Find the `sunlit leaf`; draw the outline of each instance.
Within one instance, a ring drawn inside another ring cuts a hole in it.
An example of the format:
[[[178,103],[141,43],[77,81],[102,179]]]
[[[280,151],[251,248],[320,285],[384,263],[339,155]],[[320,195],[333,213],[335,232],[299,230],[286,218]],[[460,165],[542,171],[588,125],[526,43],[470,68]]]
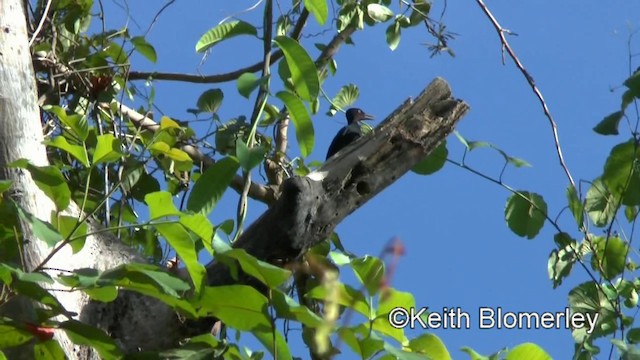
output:
[[[276,94],[276,96],[283,101],[289,112],[296,131],[296,138],[300,147],[301,155],[304,157],[308,157],[313,150],[315,141],[314,130],[310,116],[302,101],[293,94],[286,91],[282,91]]]
[[[136,51],[138,52],[154,64],[157,60],[157,55],[155,50],[153,46],[146,41],[144,37],[140,36],[132,37],[131,41]]]
[[[425,333],[409,341],[409,348],[414,352],[426,355],[430,358],[435,359],[450,360],[451,358],[450,354],[448,350],[440,338],[434,334],[429,333]]]
[[[329,111],[326,115],[334,116],[338,110],[346,110],[350,106],[356,102],[359,96],[359,91],[358,87],[354,84],[349,84],[342,87],[336,95],[331,101],[331,106]]]
[[[246,22],[236,20],[223,23],[218,25],[206,32],[198,41],[195,48],[197,52],[203,52],[222,41],[239,35],[250,35],[257,36],[257,29],[252,25]]]
[[[280,36],[274,39],[274,41],[284,53],[296,93],[304,100],[309,101],[313,101],[319,94],[320,85],[316,66],[304,48],[296,40],[283,36]]]
[[[585,210],[596,227],[601,227],[607,226],[613,219],[616,213],[617,201],[611,194],[601,179],[596,179],[592,184],[592,185],[587,192],[585,200]]]
[[[53,201],[58,211],[61,211],[66,209],[70,203],[71,193],[67,182],[60,169],[54,166],[35,166],[24,159],[20,159],[10,164],[9,167],[17,167],[28,170],[35,183],[38,187],[47,197]]]
[[[236,144],[236,155],[241,166],[245,171],[249,171],[259,165],[263,161],[268,150],[267,148],[260,146],[255,146],[250,148],[246,145],[242,139],[237,139]]]
[[[147,194],[144,199],[145,203],[149,206],[149,217],[151,220],[170,216],[175,216],[180,215],[180,211],[175,207],[171,193],[164,191],[160,191]]]
[[[252,287],[244,285],[226,285],[228,286],[205,287],[198,301],[197,305],[201,307],[201,315],[209,315],[217,317],[225,324],[238,330],[245,331],[255,330],[259,328],[266,329],[271,329],[271,320],[267,312],[268,302],[267,298]]]
[[[85,147],[78,145],[74,145],[69,143],[65,137],[61,136],[56,136],[53,140],[44,142],[46,145],[58,148],[65,151],[71,155],[83,165],[86,167],[89,166],[89,161],[87,152]]]
[[[603,237],[596,237],[593,241],[595,245],[594,254],[592,257],[592,267],[593,269],[601,272],[606,279],[610,280],[621,274],[625,270],[626,259],[629,251],[628,246],[623,240],[618,237],[611,237],[607,239]]]
[[[69,238],[73,237],[73,240],[68,243],[70,245],[74,254],[78,253],[84,246],[88,232],[88,226],[86,222],[78,223],[78,218],[69,216],[62,215],[54,216],[52,218],[52,224],[64,238]]]
[[[258,78],[252,73],[244,73],[237,79],[237,87],[238,91],[243,97],[248,98],[254,90],[263,84],[267,82],[268,77]]]
[[[523,359],[532,360],[552,360],[552,357],[547,354],[541,347],[536,344],[532,343],[524,343],[514,347],[514,348],[506,354],[505,360],[525,360]]]
[[[317,21],[320,25],[324,25],[328,17],[328,11],[327,0],[304,0],[304,5],[307,10],[312,14],[313,14]]]
[[[401,27],[399,22],[395,22],[390,25],[387,29],[385,34],[387,43],[390,49],[390,50],[394,51],[398,46],[400,42],[401,38]],[[370,4],[373,5],[375,4]]]
[[[97,143],[95,151],[93,155],[93,164],[96,165],[96,164],[113,162],[119,160],[123,154],[121,150],[121,144],[120,140],[115,138],[113,134],[105,134],[97,136]]]
[[[43,222],[36,217],[26,211],[20,207],[16,205],[17,210],[19,215],[21,219],[29,225],[34,236],[43,241],[50,247],[54,246],[58,243],[63,240],[63,236],[55,230],[51,224]]]
[[[228,187],[231,181],[236,174],[239,167],[239,163],[235,158],[227,157],[209,166],[198,179],[194,185],[187,202],[187,209],[191,211],[198,212],[206,215],[210,213],[213,209]]]
[[[388,20],[393,17],[394,13],[387,7],[380,4],[372,3],[367,5],[367,12],[370,17],[374,20],[378,22],[384,22]]]
[[[640,172],[637,167],[637,164],[640,160],[640,147],[637,146],[634,139],[632,139],[616,146],[611,150],[610,154],[605,163],[602,179],[611,193],[617,197],[622,198],[622,205],[640,205]]]
[[[366,288],[370,296],[376,295],[382,283],[385,272],[385,267],[383,262],[378,258],[370,256],[365,256],[354,260],[350,263],[358,279]]]
[[[184,227],[178,223],[170,223],[166,224],[156,224],[155,226],[158,231],[171,246],[186,267],[194,285],[196,294],[202,286],[206,271],[204,267],[198,260],[198,253],[196,249],[196,238]]]

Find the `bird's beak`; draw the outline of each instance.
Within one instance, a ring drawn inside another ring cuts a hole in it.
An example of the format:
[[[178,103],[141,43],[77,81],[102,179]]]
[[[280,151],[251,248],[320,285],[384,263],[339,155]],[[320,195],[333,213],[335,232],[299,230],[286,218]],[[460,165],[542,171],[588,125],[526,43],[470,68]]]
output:
[[[364,114],[362,118],[364,120],[373,120],[374,118],[374,116],[368,114]]]

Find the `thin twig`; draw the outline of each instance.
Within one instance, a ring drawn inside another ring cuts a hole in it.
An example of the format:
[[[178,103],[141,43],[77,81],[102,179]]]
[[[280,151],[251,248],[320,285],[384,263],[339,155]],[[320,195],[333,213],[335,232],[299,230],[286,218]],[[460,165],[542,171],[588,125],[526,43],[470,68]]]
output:
[[[501,27],[501,26],[485,4],[483,0],[475,0],[489,19],[497,32],[501,42],[503,50],[506,50],[508,54],[514,62],[517,67],[524,76],[538,99],[543,109],[545,115],[549,121],[552,131],[556,150],[560,163],[572,187],[577,190],[574,180],[566,164],[563,156],[558,134],[556,122],[550,112],[541,92],[535,84],[535,82],[533,78],[525,68],[510,46],[505,36],[505,33],[511,33],[509,31]]]
[[[41,17],[39,23],[37,27],[33,33],[31,38],[29,42],[29,46],[30,48],[33,44],[33,43],[42,29],[45,22],[48,16],[48,14],[52,1],[53,0],[48,0],[46,4],[45,8]]]

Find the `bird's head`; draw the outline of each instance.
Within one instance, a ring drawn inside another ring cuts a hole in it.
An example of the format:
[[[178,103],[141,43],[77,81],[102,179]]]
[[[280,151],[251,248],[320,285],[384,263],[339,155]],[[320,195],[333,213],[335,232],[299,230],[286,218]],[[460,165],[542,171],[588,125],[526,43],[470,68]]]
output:
[[[374,118],[373,116],[367,114],[362,110],[358,108],[351,108],[346,111],[346,116],[348,124],[350,124],[363,120],[370,120]]]

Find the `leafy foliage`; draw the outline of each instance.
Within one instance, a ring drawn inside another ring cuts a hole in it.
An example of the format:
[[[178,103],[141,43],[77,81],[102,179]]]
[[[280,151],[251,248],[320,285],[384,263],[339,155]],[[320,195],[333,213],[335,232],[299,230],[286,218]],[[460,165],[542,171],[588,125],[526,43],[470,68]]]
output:
[[[191,123],[162,116],[158,123],[154,120],[154,76],[132,78],[131,58],[138,55],[155,64],[160,54],[144,35],[132,36],[128,28],[89,31],[98,11],[90,0],[52,2],[50,11],[43,8],[47,2],[37,2],[31,16],[46,15],[46,26],[33,39],[32,49],[43,118],[48,129],[46,143],[51,166],[37,166],[22,159],[11,165],[27,171],[56,209],[49,219],[39,219],[4,195],[15,190],[12,182],[0,181],[0,214],[7,215],[0,224],[0,244],[7,254],[19,253],[16,244],[26,241],[20,225],[27,227],[54,252],[68,245],[77,254],[93,230],[87,219],[95,219],[110,233],[148,258],[149,264],[134,263],[107,269],[75,269],[54,276],[44,271],[46,260],[38,269],[23,269],[3,253],[0,262],[1,305],[18,294],[41,304],[36,324],[9,318],[0,319],[0,350],[34,341],[36,354],[46,358],[63,358],[64,354],[52,335],[54,329],[64,331],[75,344],[93,347],[103,359],[125,356],[114,340],[101,330],[75,320],[60,321],[58,315],[71,316],[49,288],[63,286],[103,302],[114,302],[121,288],[158,299],[188,318],[216,317],[238,332],[235,341],[217,339],[208,333],[192,337],[181,347],[155,354],[162,357],[225,358],[261,358],[261,352],[249,353],[238,344],[242,333],[252,333],[275,358],[293,359],[287,336],[278,325],[296,323],[303,327],[302,337],[312,352],[335,355],[340,349],[330,341],[338,339],[360,358],[451,359],[450,351],[434,333],[425,332],[410,340],[403,330],[391,326],[388,318],[393,308],[415,308],[413,295],[388,286],[395,262],[369,255],[357,256],[345,250],[336,234],[309,253],[319,256],[321,274],[281,268],[228,245],[220,238],[241,231],[240,219],[213,224],[208,217],[231,185],[243,194],[246,177],[237,176],[241,168],[245,175],[264,167],[270,186],[279,186],[273,168],[287,174],[306,174],[319,164],[305,162],[315,148],[314,116],[330,97],[322,86],[339,72],[334,43],[315,44],[321,54],[314,60],[300,32],[308,14],[320,25],[347,35],[338,40],[353,44],[350,34],[374,26],[385,26],[385,40],[391,50],[398,49],[403,31],[423,25],[439,41],[433,52],[450,51],[445,42],[452,37],[441,27],[437,32],[428,16],[432,5],[424,0],[403,2],[398,6],[387,0],[361,1],[337,0],[334,19],[327,0],[296,1],[273,22],[276,35],[268,35],[263,26],[238,19],[224,21],[204,33],[195,45],[196,52],[207,53],[220,44],[243,36],[268,49],[275,47],[270,55],[279,75],[255,74],[255,67],[241,69],[223,81],[234,81],[239,95],[248,100],[257,99],[253,112],[222,119],[226,87],[208,88],[195,100],[191,114],[215,127],[213,147],[206,142],[207,134],[197,134]],[[573,329],[577,358],[590,359],[601,351],[593,342],[603,337],[626,332],[626,338],[611,339],[624,358],[637,356],[640,331],[633,316],[624,311],[637,309],[639,281],[631,242],[622,223],[635,224],[640,206],[638,133],[630,133],[630,138],[613,147],[601,171],[584,189],[571,184],[566,189],[566,205],[576,229],[569,229],[553,215],[542,195],[532,191],[511,189],[502,178],[507,168],[530,167],[529,163],[486,141],[471,141],[456,133],[464,149],[462,162],[450,160],[446,141],[412,170],[421,175],[431,174],[442,168],[447,160],[511,191],[503,215],[510,230],[530,240],[538,236],[546,222],[557,230],[546,267],[553,287],[560,287],[576,268],[588,271],[591,279],[569,290],[568,304],[573,312],[598,318],[591,333],[582,328]],[[593,127],[597,134],[612,136],[621,134],[620,122],[640,95],[640,71],[625,80],[620,106]],[[265,291],[239,284],[215,287],[207,286],[203,254],[259,282]],[[496,178],[481,174],[465,163],[467,155],[478,149],[488,149],[504,159],[504,167]],[[461,350],[474,359],[550,359],[538,345],[526,343],[484,357],[468,347]],[[332,115],[356,102],[360,93],[356,84],[347,84],[331,97],[328,114]],[[299,149],[292,157],[275,134],[288,120],[293,123]],[[167,254],[176,255],[189,277],[185,280],[164,269]],[[357,285],[341,283],[338,274],[347,267],[354,271]],[[87,215],[77,219],[65,213],[73,200]],[[293,299],[292,272],[309,280],[298,284],[299,301]],[[118,103],[127,98],[140,107],[128,113]],[[132,82],[146,80],[146,97]],[[31,18],[30,29],[35,29],[40,19]]]

